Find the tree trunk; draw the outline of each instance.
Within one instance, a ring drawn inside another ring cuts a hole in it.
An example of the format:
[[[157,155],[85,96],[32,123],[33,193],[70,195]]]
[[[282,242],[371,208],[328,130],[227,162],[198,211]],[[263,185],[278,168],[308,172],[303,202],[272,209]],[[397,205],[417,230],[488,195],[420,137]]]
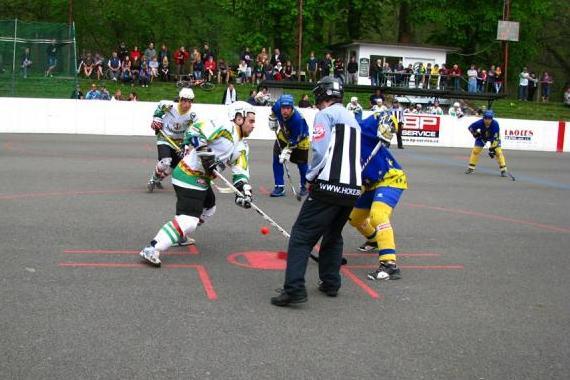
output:
[[[402,1],[400,4],[399,13],[398,36],[398,42],[403,43],[410,43],[412,39],[412,30],[410,21],[410,17],[411,8],[410,4],[406,1]]]

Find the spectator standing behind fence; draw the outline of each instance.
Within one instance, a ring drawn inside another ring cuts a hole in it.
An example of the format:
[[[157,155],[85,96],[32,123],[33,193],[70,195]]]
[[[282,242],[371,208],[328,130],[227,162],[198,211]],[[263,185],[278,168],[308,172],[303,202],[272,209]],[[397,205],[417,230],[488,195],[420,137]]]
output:
[[[318,61],[313,50],[311,52],[306,64],[307,76],[309,83],[316,83],[317,78],[318,66]]]
[[[325,77],[330,75],[332,68],[333,65],[332,58],[331,54],[327,52],[325,55],[324,59],[320,62],[319,67],[319,78]]]
[[[502,70],[500,66],[497,66],[495,70],[495,91],[497,94],[501,92],[502,88],[503,80],[503,75]]]
[[[158,60],[161,64],[163,62],[165,57],[166,57],[168,61],[170,58],[170,53],[166,45],[162,43],[160,51],[158,53]]]
[[[290,60],[287,60],[285,65],[283,69],[283,75],[284,79],[288,81],[292,81],[293,79],[293,73],[294,69],[292,64]]]
[[[476,93],[477,91],[477,71],[475,67],[476,66],[472,64],[468,70],[467,72],[468,84],[468,92],[471,93]]]
[[[535,95],[538,79],[537,80],[536,75],[534,72],[530,72],[532,73],[529,73],[528,93],[527,100],[530,101],[534,101]]]
[[[229,83],[230,79],[230,72],[229,68],[224,59],[220,58],[218,64],[218,71],[217,82],[221,84],[224,83]]]
[[[22,55],[21,61],[21,65],[22,73],[24,78],[27,78],[28,74],[28,71],[32,64],[30,49],[26,47]]]
[[[250,50],[247,46],[240,56],[241,60],[245,61],[247,67],[246,72],[246,81],[249,83],[253,82],[252,81],[253,65],[254,65],[253,56]],[[221,63],[221,58],[220,61]]]
[[[551,90],[551,86],[553,82],[553,78],[550,76],[548,72],[544,72],[542,77],[541,78],[540,82],[542,87],[542,102],[548,102],[549,100]]]
[[[184,46],[182,46],[177,50],[176,50],[173,56],[176,69],[176,79],[180,79],[180,75],[184,75],[184,65],[186,61],[189,57],[189,53],[186,50]]]
[[[55,43],[55,40],[51,40],[53,41],[48,45],[47,50],[47,60],[48,66],[46,71],[45,74],[46,78],[48,76],[53,77],[53,73],[57,65],[57,47]]]
[[[352,56],[349,61],[348,65],[347,66],[347,84],[357,85],[358,81],[358,65],[356,61],[356,57]]]
[[[495,65],[491,65],[487,72],[487,82],[485,90],[485,92],[493,92],[494,90],[495,83],[496,77],[496,69]]]
[[[312,108],[312,105],[309,99],[309,95],[305,93],[302,96],[298,103],[298,107],[301,108]]]
[[[461,87],[460,79],[462,75],[462,71],[461,70],[457,64],[454,64],[451,69],[449,73],[449,75],[451,79],[451,84],[453,88],[454,91],[460,91]]]
[[[519,87],[518,100],[521,101],[526,101],[528,96],[528,92],[529,74],[527,70],[527,67],[523,67],[522,71],[520,72],[518,77],[519,79]]]

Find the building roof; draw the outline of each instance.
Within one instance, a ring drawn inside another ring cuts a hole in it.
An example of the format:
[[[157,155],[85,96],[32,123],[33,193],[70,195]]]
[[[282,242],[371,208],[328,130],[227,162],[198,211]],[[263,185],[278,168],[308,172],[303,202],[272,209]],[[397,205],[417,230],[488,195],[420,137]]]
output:
[[[416,49],[437,50],[443,50],[447,52],[453,52],[461,50],[455,47],[444,46],[421,44],[416,44],[394,43],[384,43],[376,41],[360,40],[354,40],[350,42],[336,44],[331,47],[336,48],[343,48],[356,45],[373,45],[387,47],[412,48]]]

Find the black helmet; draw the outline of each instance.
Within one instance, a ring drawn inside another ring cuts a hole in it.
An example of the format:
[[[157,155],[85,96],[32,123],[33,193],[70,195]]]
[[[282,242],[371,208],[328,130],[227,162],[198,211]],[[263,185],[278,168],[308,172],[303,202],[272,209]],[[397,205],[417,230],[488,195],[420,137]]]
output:
[[[312,91],[315,96],[316,102],[317,103],[330,98],[336,98],[342,101],[343,93],[343,87],[341,82],[337,79],[329,76],[326,76],[317,82],[316,87]]]

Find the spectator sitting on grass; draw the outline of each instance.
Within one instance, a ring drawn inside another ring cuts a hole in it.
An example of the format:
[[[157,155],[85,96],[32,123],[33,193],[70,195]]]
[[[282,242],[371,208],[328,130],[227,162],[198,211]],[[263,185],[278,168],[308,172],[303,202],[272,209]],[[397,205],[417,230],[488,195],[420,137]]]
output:
[[[79,84],[77,84],[75,89],[72,93],[70,98],[73,99],[84,99],[84,95]]]
[[[99,90],[98,90],[96,85],[94,82],[91,86],[91,89],[86,93],[85,98],[87,100],[95,100],[100,99],[101,95]]]
[[[566,106],[570,106],[570,85],[566,90],[564,94],[564,103]]]
[[[269,101],[271,98],[269,91],[267,87],[263,87],[261,91],[256,94],[255,99],[256,103],[260,106],[264,106],[269,105]]]

